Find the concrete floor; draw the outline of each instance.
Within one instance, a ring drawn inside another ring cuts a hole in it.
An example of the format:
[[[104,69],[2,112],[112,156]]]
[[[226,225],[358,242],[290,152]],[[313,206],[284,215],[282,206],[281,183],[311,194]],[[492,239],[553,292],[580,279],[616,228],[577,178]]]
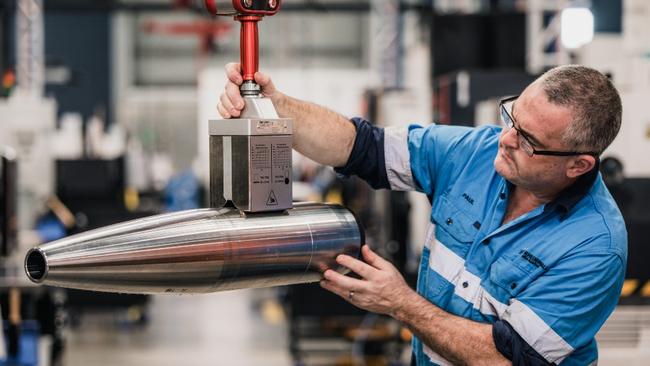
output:
[[[114,314],[88,314],[83,316],[79,327],[68,332],[67,351],[64,358],[64,366],[102,365],[106,366],[155,365],[159,366],[198,365],[223,365],[234,366],[265,365],[269,366],[292,365],[287,350],[287,337],[286,328],[283,324],[272,325],[262,319],[251,305],[262,290],[247,290],[192,296],[152,296],[148,312],[149,322],[147,326],[127,326]],[[121,320],[128,317],[122,313]]]
[[[260,310],[252,304],[268,303],[263,299],[274,299],[275,291],[268,290],[244,290],[202,295],[186,296],[173,295],[152,297],[148,309],[148,323],[145,327],[125,324],[129,314],[124,312],[119,315],[112,313],[84,315],[78,328],[69,330],[67,336],[67,349],[64,359],[64,366],[140,366],[144,365],[173,366],[183,365],[192,366],[210,365],[247,366],[251,365],[284,366],[292,364],[288,351],[286,323],[277,308],[262,312],[266,315],[263,320]],[[650,356],[650,306],[633,307],[622,306],[617,309],[598,335],[600,359],[599,365],[620,365],[637,366],[646,365]]]

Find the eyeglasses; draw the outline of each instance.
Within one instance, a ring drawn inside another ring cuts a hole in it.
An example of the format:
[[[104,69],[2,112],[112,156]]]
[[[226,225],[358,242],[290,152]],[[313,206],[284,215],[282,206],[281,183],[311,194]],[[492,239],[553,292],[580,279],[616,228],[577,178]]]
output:
[[[512,115],[512,109],[515,101],[519,96],[519,95],[501,99],[499,105],[501,119],[507,130],[514,129],[518,138],[518,144],[529,157],[533,157],[534,155],[557,156],[569,156],[586,155],[599,156],[594,152],[562,151],[541,150],[537,150],[533,147],[537,144],[531,141],[531,136],[520,128],[517,125]]]

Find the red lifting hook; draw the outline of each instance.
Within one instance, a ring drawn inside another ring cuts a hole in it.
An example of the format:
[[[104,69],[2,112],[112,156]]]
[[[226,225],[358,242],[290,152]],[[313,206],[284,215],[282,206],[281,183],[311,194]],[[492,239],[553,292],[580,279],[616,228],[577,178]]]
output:
[[[240,54],[243,78],[244,82],[255,84],[254,79],[254,74],[258,71],[259,65],[259,43],[257,22],[261,20],[263,16],[275,14],[279,9],[281,0],[233,0],[231,10],[235,11],[231,13],[219,13],[216,2],[216,0],[203,0],[203,8],[209,13],[214,16],[219,15],[236,15],[234,19],[241,23],[240,44]]]

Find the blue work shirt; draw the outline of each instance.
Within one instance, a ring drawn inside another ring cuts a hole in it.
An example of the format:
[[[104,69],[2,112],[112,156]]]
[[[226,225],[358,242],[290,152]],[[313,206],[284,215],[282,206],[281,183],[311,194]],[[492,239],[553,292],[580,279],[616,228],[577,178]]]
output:
[[[511,360],[520,359],[527,348],[547,362],[565,365],[589,365],[598,359],[595,335],[616,306],[623,282],[627,257],[627,234],[622,216],[596,168],[581,177],[554,200],[502,225],[512,185],[496,172],[493,163],[497,153],[501,127],[487,126],[477,128],[437,125],[379,129],[360,119],[353,119],[358,134],[348,163],[336,171],[344,175],[357,174],[376,188],[389,188],[395,190],[416,190],[427,194],[432,204],[429,227],[419,270],[417,292],[434,304],[450,313],[479,322],[494,324],[493,335],[497,349]],[[418,365],[450,364],[417,338],[413,340],[413,351]]]

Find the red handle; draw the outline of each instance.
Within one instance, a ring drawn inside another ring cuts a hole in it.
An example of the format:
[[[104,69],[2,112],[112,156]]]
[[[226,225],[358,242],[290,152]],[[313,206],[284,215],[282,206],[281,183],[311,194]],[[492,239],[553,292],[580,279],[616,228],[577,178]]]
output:
[[[240,55],[243,79],[245,81],[254,81],[254,74],[258,71],[259,65],[259,46],[257,22],[263,18],[259,16],[243,15],[235,17],[235,19],[241,22],[240,47]]]

